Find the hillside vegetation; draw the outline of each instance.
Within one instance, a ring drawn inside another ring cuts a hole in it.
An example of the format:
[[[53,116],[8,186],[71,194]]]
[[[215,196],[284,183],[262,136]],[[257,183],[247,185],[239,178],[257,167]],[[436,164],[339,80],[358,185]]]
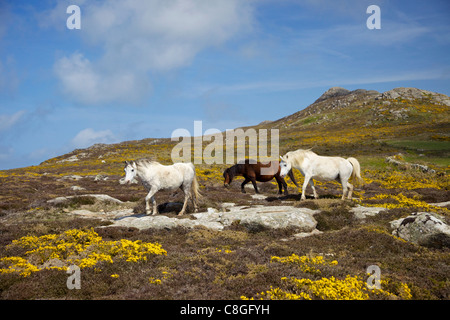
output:
[[[121,227],[107,228],[110,222],[97,218],[81,218],[71,213],[75,210],[88,210],[103,213],[128,208],[141,215],[145,210],[143,202],[146,192],[142,185],[119,185],[125,160],[151,158],[165,164],[172,164],[171,151],[177,143],[167,139],[147,139],[108,145],[100,144],[47,160],[39,165],[0,172],[0,297],[4,299],[71,298],[75,299],[112,298],[143,299],[242,299],[249,298],[282,299],[449,299],[450,249],[446,246],[435,248],[423,247],[393,236],[390,221],[404,217],[414,212],[435,212],[450,222],[449,205],[439,204],[450,200],[450,97],[414,88],[399,88],[383,93],[364,90],[349,91],[342,88],[331,88],[308,107],[296,113],[275,121],[267,121],[243,130],[278,129],[280,154],[300,148],[312,148],[317,154],[359,158],[365,184],[355,189],[353,201],[340,201],[341,186],[333,182],[316,182],[320,200],[312,200],[307,189],[308,200],[299,203],[300,192],[287,177],[290,196],[277,196],[275,182],[257,184],[265,197],[254,199],[252,186],[245,195],[240,192],[241,179],[236,179],[229,189],[224,189],[222,171],[230,165],[197,163],[196,170],[203,196],[200,206],[201,212],[213,207],[220,211],[222,203],[230,202],[245,206],[264,205],[289,205],[321,210],[316,216],[317,228],[321,233],[302,238],[293,237],[294,229],[250,231],[236,225],[217,231],[204,228],[160,230],[143,230]],[[67,290],[65,269],[68,262],[82,265],[82,289]],[[370,290],[365,287],[368,265],[377,265],[381,268],[382,290]],[[384,207],[378,215],[361,220],[354,217],[348,210],[358,205]],[[181,201],[181,193],[158,192],[156,196],[158,204]],[[105,194],[120,200],[124,203],[101,202],[80,195]],[[59,196],[74,196],[71,201],[61,204],[46,202]],[[299,171],[294,171],[300,186],[303,180]],[[175,217],[177,212],[163,211],[164,216]],[[396,159],[401,165],[386,161],[386,156]],[[429,170],[416,169],[411,164],[420,164]]]

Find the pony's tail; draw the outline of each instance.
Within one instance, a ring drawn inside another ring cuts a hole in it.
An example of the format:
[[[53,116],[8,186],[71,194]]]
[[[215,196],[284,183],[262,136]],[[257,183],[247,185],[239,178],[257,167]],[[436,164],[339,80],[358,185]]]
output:
[[[200,190],[199,185],[198,183],[196,173],[194,168],[194,176],[192,184],[192,190],[191,192],[195,199],[195,201],[197,201],[202,198],[199,188]]]
[[[362,178],[360,174],[360,165],[357,159],[352,157],[349,157],[347,160],[350,162],[353,167],[351,178],[357,184],[364,184],[364,180]]]

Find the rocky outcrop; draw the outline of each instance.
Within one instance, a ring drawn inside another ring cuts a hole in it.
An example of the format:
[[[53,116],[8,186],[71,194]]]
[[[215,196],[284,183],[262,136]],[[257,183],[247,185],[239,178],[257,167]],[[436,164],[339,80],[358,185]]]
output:
[[[300,232],[312,232],[315,228],[317,223],[313,216],[317,211],[306,208],[296,208],[288,206],[255,206],[249,207],[233,206],[228,208],[228,212],[219,212],[215,209],[209,208],[207,212],[196,213],[191,215],[186,218],[172,218],[161,215],[150,216],[144,215],[135,215],[127,216],[117,219],[111,226],[119,226],[134,227],[142,230],[151,228],[158,229],[170,229],[179,226],[189,228],[201,226],[217,230],[222,230],[226,227],[234,223],[243,226],[251,231],[258,231],[266,229],[275,229],[292,227],[296,229]]]
[[[347,89],[340,87],[333,87],[329,89],[318,98],[314,103],[317,103],[328,99],[331,98],[348,95],[351,91]]]
[[[58,197],[47,201],[47,203],[55,205],[56,204],[62,204],[74,198],[84,198],[82,197],[94,198],[98,201],[107,201],[118,204],[122,204],[122,201],[119,200],[108,195],[102,194],[86,194],[84,195]]]
[[[437,248],[450,247],[450,227],[444,222],[444,218],[434,213],[418,212],[407,217],[392,221],[390,226],[394,229],[392,234],[405,240],[424,246]]]
[[[289,205],[277,206],[254,205],[250,206],[237,206],[233,203],[222,203],[219,209],[209,208],[204,212],[191,214],[180,217],[172,217],[161,214],[155,215],[137,214],[133,212],[132,204],[124,202],[104,194],[59,197],[48,201],[48,204],[61,205],[75,197],[90,197],[101,203],[107,203],[118,205],[110,207],[106,210],[99,210],[97,205],[87,206],[74,210],[65,210],[68,214],[83,218],[99,219],[111,222],[110,226],[133,227],[141,230],[146,229],[171,229],[177,227],[193,228],[199,226],[217,230],[221,230],[233,224],[241,225],[250,231],[258,231],[268,229],[295,228],[298,232],[298,238],[318,233],[316,229],[317,222],[313,216],[321,210],[312,210],[308,208],[297,208]],[[386,209],[382,207],[366,207],[358,205],[350,210],[358,220],[376,215]],[[181,210],[182,203],[170,202],[159,205],[159,212],[164,213],[177,212]],[[264,199],[264,195],[252,195],[253,198]]]
[[[450,98],[446,95],[424,90],[419,89],[415,88],[407,88],[399,87],[385,92],[379,95],[376,99],[395,99],[399,98],[411,100],[422,99],[431,99],[445,105],[450,106]]]
[[[390,156],[385,158],[386,162],[397,166],[402,169],[406,170],[411,169],[415,169],[420,170],[426,173],[435,173],[437,172],[433,169],[432,169],[425,165],[410,163],[396,159],[396,157],[399,157],[398,155],[396,156]],[[400,158],[402,158],[401,154]]]
[[[357,102],[360,106],[367,104],[368,101],[372,101],[381,94],[374,90],[359,89],[351,91],[344,88],[338,87],[333,87],[328,90],[323,94],[312,104],[297,114],[300,117],[319,114],[330,111],[335,110],[346,108]]]

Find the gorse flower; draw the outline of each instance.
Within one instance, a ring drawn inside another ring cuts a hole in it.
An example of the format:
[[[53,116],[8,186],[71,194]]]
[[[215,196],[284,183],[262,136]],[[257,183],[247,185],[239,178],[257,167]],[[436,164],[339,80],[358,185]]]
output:
[[[328,278],[323,277],[317,280],[305,279],[298,279],[294,277],[289,278],[285,277],[280,279],[286,284],[289,289],[274,288],[271,286],[269,290],[256,294],[256,299],[283,300],[349,300],[368,300],[372,297],[381,297],[398,299],[398,298],[407,300],[412,298],[411,290],[406,283],[400,283],[395,293],[390,292],[382,289],[369,289],[364,281],[357,276],[346,275],[345,279],[339,279],[332,276]],[[245,296],[241,296],[241,299],[246,300],[253,299]],[[387,282],[381,281],[382,284]]]
[[[18,273],[22,276],[25,277],[29,276],[33,272],[35,272],[41,270],[37,267],[29,263],[26,259],[19,257],[5,257],[0,260],[2,262],[7,264],[11,264],[6,268],[0,269],[0,273]]]
[[[367,300],[376,296],[380,296],[388,298],[412,299],[411,291],[407,284],[403,283],[393,285],[389,284],[389,280],[382,280],[381,284],[395,289],[395,293],[380,289],[372,289],[367,287],[367,283],[358,276],[347,275],[344,279],[340,279],[333,276],[329,277],[323,277],[317,280],[307,279],[298,279],[294,277],[282,277],[281,280],[286,288],[272,287],[268,290],[256,294],[256,297],[249,298],[245,296],[240,297],[244,300],[254,299],[285,300],[311,300],[315,299],[330,300]],[[321,273],[317,266],[335,266],[339,263],[336,260],[330,261],[325,260],[322,256],[311,257],[292,254],[291,256],[283,257],[272,256],[271,262],[279,262],[285,264],[291,264],[298,265],[303,272],[310,273],[317,276]]]
[[[419,200],[417,196],[412,198],[405,196],[401,193],[400,193],[396,195],[390,194],[378,194],[372,197],[366,197],[362,196],[358,202],[363,203],[364,206],[372,206],[383,207],[388,209],[401,208],[414,208],[426,210],[428,209],[441,210],[446,210],[446,207],[439,207],[429,204],[424,201]],[[367,201],[373,200],[387,200],[383,203],[367,203]]]
[[[322,272],[316,267],[321,265],[324,266],[326,265],[331,266],[337,265],[339,263],[335,260],[331,261],[326,261],[323,256],[307,257],[309,256],[299,256],[295,254],[291,254],[293,255],[286,257],[282,257],[272,256],[271,262],[279,262],[285,264],[294,264],[298,265],[300,269],[304,272],[315,274],[319,274]]]
[[[297,288],[306,292],[310,292],[311,295],[320,299],[327,300],[365,300],[369,299],[368,291],[370,290],[366,288],[366,283],[362,281],[356,276],[347,275],[345,279],[341,280],[332,276],[329,278],[323,278],[319,280],[301,279],[292,278],[285,281],[291,281]]]
[[[68,265],[74,264],[82,268],[92,267],[103,261],[110,263],[120,259],[130,262],[146,261],[150,255],[165,255],[168,253],[157,243],[145,243],[139,240],[135,241],[124,239],[117,241],[104,241],[93,229],[86,231],[76,229],[72,229],[59,234],[52,234],[39,237],[33,236],[26,236],[12,242],[9,246],[17,246],[29,250],[24,253],[25,257],[7,257],[0,259],[0,273],[8,273],[17,272],[24,277],[28,276],[33,272],[51,268],[55,269],[66,270]],[[44,264],[49,262],[53,259],[57,260],[62,267],[44,267]],[[37,261],[33,265],[28,261]]]

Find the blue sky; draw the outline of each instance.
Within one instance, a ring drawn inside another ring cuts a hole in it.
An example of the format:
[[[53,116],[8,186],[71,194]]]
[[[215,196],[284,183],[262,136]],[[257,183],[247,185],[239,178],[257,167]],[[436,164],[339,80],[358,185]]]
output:
[[[203,129],[216,128],[222,130],[256,124],[265,120],[275,120],[305,108],[330,87],[339,86],[349,89],[373,89],[382,92],[398,87],[415,87],[450,95],[450,3],[445,0],[440,1],[290,0],[107,0],[29,1],[0,1],[0,170],[39,164],[46,159],[97,143],[111,143],[145,138],[170,137],[175,129],[184,128],[193,133],[194,120],[203,120]],[[81,29],[69,30],[66,25],[68,5],[79,5],[81,12]],[[378,5],[381,10],[381,29],[368,30],[366,23],[369,16],[365,11],[369,5]]]

